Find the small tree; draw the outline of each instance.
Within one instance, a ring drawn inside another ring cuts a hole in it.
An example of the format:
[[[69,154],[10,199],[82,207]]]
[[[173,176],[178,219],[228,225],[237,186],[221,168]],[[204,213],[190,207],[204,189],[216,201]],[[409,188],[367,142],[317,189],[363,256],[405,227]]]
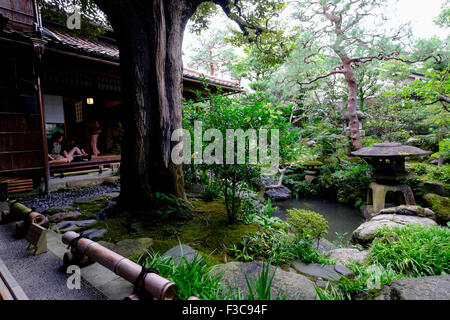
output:
[[[328,233],[328,221],[321,215],[315,212],[307,210],[301,209],[288,209],[289,217],[288,222],[292,227],[296,233],[298,237],[310,237],[317,240],[317,247],[321,238]]]
[[[256,152],[249,142],[251,137],[246,135],[243,139],[245,147],[244,161],[239,161],[238,143],[233,142],[242,138],[234,136],[232,141],[225,141],[229,130],[242,130],[241,133],[246,134],[249,129],[256,129],[257,134],[260,129],[268,129],[268,151],[270,151],[271,137],[270,130],[275,129],[279,130],[279,157],[282,163],[293,158],[296,151],[296,133],[290,130],[291,124],[287,121],[291,108],[284,109],[270,103],[259,94],[235,98],[219,95],[211,95],[209,100],[204,99],[199,103],[189,102],[185,109],[185,117],[183,127],[190,131],[191,137],[195,136],[194,127],[194,121],[201,121],[205,131],[209,129],[217,129],[215,136],[209,136],[208,140],[212,143],[204,145],[202,149],[191,154],[194,160],[208,153],[215,158],[214,163],[205,164],[197,161],[198,165],[212,172],[214,178],[219,181],[225,200],[226,208],[230,224],[235,222],[240,209],[240,200],[239,196],[245,183],[258,176],[261,168],[261,153],[259,153],[259,161],[255,163],[250,157],[250,151]],[[226,145],[221,154],[217,154],[216,148],[213,155],[210,148],[215,144]],[[234,162],[230,164],[227,158],[227,151],[231,151]]]

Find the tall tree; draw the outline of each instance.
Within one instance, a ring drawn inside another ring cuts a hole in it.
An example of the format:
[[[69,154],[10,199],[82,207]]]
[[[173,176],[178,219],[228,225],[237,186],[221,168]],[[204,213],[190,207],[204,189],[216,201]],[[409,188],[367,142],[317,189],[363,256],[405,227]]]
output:
[[[213,76],[218,74],[222,75],[229,70],[230,65],[233,60],[237,58],[234,48],[229,45],[226,41],[226,33],[222,30],[213,28],[209,28],[207,31],[196,39],[198,44],[191,45],[190,49],[194,52],[190,57],[187,66],[193,68],[206,71]]]
[[[400,40],[407,35],[405,26],[400,27],[396,32],[388,32],[380,27],[371,31],[366,27],[369,23],[373,24],[380,9],[386,1],[382,0],[322,0],[310,1],[303,0],[297,1],[298,9],[296,16],[302,23],[303,31],[309,34],[303,46],[318,49],[310,53],[312,57],[322,51],[330,55],[334,55],[340,60],[333,70],[309,80],[299,79],[298,83],[302,85],[308,85],[316,81],[336,74],[344,76],[348,89],[347,107],[350,120],[350,136],[354,149],[362,148],[359,131],[359,122],[357,116],[358,94],[361,94],[355,70],[360,65],[375,60],[382,60],[397,59],[406,62],[414,62],[399,57],[400,49]]]
[[[120,53],[120,63],[123,92],[128,111],[124,115],[124,134],[121,167],[121,191],[119,205],[129,210],[148,210],[154,208],[156,191],[174,195],[185,200],[183,171],[181,165],[176,165],[170,161],[172,148],[177,142],[171,142],[172,132],[182,126],[182,44],[184,31],[188,21],[191,17],[202,26],[207,25],[210,14],[218,5],[230,19],[236,22],[244,36],[252,42],[270,29],[269,18],[284,6],[283,1],[248,0],[244,1],[234,0],[113,0],[51,0],[64,3],[95,3],[107,17],[109,22],[117,34]]]

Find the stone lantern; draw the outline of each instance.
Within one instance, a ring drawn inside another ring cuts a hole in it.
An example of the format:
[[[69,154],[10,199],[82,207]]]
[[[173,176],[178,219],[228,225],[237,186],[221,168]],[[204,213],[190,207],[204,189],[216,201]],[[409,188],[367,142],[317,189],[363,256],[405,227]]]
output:
[[[342,118],[345,122],[344,129],[344,135],[346,136],[350,136],[350,121],[349,112],[347,111],[342,114]],[[364,136],[365,136],[365,132],[362,127],[362,120],[366,118],[367,116],[365,113],[359,110],[356,111],[359,123],[359,133],[361,137]]]
[[[367,201],[367,206],[364,210],[364,216],[370,217],[385,208],[385,201],[387,192],[399,192],[403,194],[406,205],[415,205],[415,201],[413,193],[411,189],[408,185],[399,182],[411,176],[405,171],[405,157],[430,155],[431,151],[425,151],[416,147],[410,146],[405,146],[400,143],[392,142],[386,142],[384,143],[378,143],[351,153],[354,156],[361,157],[373,167],[372,177],[376,180],[369,185]]]

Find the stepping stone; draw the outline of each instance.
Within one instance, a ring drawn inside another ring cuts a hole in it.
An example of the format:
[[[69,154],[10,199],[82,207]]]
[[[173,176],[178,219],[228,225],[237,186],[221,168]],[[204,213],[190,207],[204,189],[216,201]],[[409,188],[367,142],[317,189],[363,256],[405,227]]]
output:
[[[94,239],[103,237],[107,232],[107,230],[105,229],[99,229],[101,230],[95,229],[88,229],[90,230],[83,231],[83,237],[91,240],[95,240]]]
[[[340,274],[346,277],[353,275],[353,272],[348,268],[342,265],[338,264],[334,266],[334,270]]]
[[[170,249],[163,254],[163,257],[168,257],[170,256],[174,258],[174,261],[177,266],[181,261],[181,257],[185,257],[189,262],[193,261],[196,256],[200,255],[198,251],[194,249],[187,245],[182,244],[177,246]]]
[[[306,264],[300,261],[294,261],[293,264],[295,270],[305,275],[313,277],[317,279],[321,279],[331,281],[335,281],[340,279],[341,277],[338,272],[335,271],[335,265],[322,265],[314,263]]]
[[[86,228],[94,225],[98,221],[93,219],[91,220],[71,221],[64,221],[57,224],[57,228],[58,228],[60,232],[74,231],[78,231],[82,228]]]
[[[65,220],[74,219],[78,218],[81,214],[80,212],[75,211],[73,212],[63,212],[54,214],[48,218],[49,222],[52,223],[57,223],[61,222]]]

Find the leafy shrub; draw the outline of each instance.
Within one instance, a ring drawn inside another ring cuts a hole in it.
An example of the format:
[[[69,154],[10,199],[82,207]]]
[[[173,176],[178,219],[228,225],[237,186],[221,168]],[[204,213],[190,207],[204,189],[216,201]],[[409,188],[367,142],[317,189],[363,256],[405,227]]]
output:
[[[332,185],[337,193],[337,200],[341,203],[353,206],[362,208],[365,204],[368,186],[373,180],[368,174],[371,169],[370,165],[350,162],[344,162],[341,169],[331,174]]]
[[[427,172],[429,167],[430,166],[424,163],[412,163],[410,164],[411,168],[411,171],[417,175],[422,176],[420,175],[425,175]]]
[[[378,232],[375,239],[370,248],[370,256],[373,261],[384,266],[390,265],[396,272],[409,277],[417,277],[435,275],[439,275],[445,273],[450,273],[450,248],[449,244],[450,234],[450,229],[445,227],[433,226],[425,226],[412,224],[405,227],[392,229],[384,228]]]
[[[191,208],[187,203],[176,196],[172,194],[165,194],[160,192],[156,192],[155,195],[158,201],[159,201],[157,210],[155,210],[155,213],[162,214],[164,214],[175,211],[187,212],[191,212]]]
[[[343,276],[333,285],[324,289],[317,288],[318,298],[322,300],[351,300],[360,294],[365,291],[371,293],[376,294],[382,286],[391,284],[391,282],[402,278],[402,276],[397,273],[389,266],[384,266],[379,264],[363,265],[357,263],[347,266],[353,271],[354,275],[353,279]]]
[[[288,222],[292,227],[299,237],[305,237],[305,235],[309,235],[314,239],[320,240],[322,237],[328,233],[328,221],[321,215],[315,212],[307,210],[301,209],[290,209],[288,211],[289,215]]]
[[[298,259],[306,263],[316,262],[317,263],[331,263],[327,259],[323,258],[313,246],[311,237],[307,236],[304,238],[295,237],[294,235],[274,230],[266,230],[248,234],[239,245],[233,247],[230,250],[238,260],[249,261],[253,261],[258,257],[269,259],[271,258],[276,264],[283,264]]]
[[[432,179],[443,183],[450,183],[450,166],[449,164],[445,164],[440,167],[434,166],[431,167],[428,172],[428,176]]]
[[[382,142],[383,141],[376,136],[367,136],[365,137],[361,137],[361,141],[364,147],[368,147],[373,145],[373,144]]]

